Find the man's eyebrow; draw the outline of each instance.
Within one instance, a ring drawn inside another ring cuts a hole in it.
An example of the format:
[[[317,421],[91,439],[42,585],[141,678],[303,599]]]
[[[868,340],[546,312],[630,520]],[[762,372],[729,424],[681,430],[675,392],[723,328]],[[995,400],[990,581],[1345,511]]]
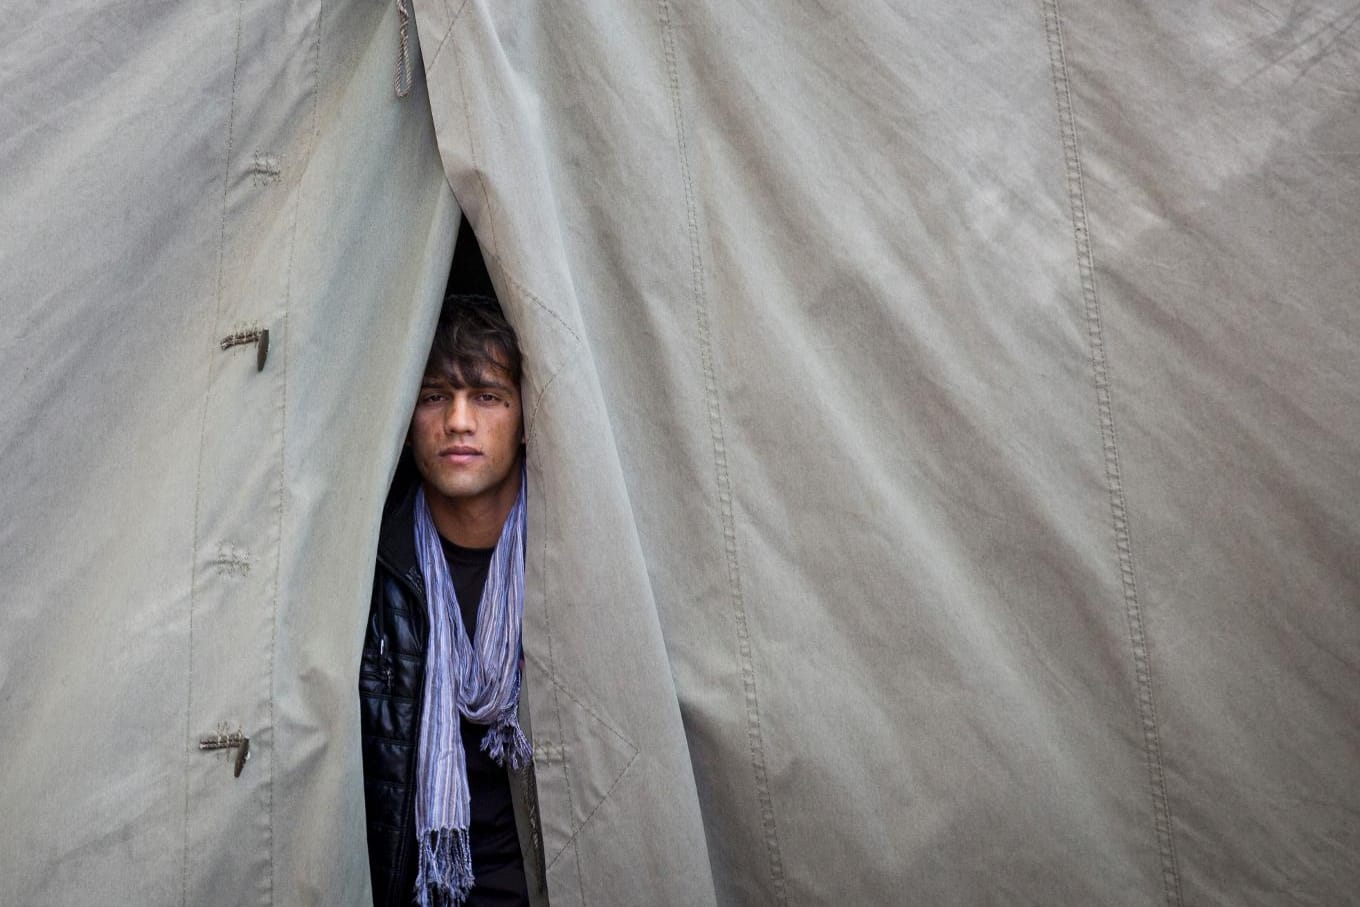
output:
[[[455,389],[496,390],[510,393],[513,389],[510,384],[486,374],[479,373],[473,375],[453,377],[436,375],[428,375],[422,378],[421,389],[441,389],[446,388]]]

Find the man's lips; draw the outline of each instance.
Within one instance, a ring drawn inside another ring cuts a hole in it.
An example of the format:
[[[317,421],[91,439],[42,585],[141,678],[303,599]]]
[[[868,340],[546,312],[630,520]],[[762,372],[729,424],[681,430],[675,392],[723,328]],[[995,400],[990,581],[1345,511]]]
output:
[[[474,447],[462,445],[455,445],[439,451],[438,455],[441,460],[449,461],[455,463],[463,463],[471,461],[482,456],[481,451]]]

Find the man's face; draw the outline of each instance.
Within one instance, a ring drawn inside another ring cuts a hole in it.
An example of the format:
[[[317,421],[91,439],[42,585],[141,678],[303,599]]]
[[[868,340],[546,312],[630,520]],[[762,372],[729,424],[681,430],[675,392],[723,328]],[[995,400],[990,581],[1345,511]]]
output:
[[[519,388],[503,367],[489,362],[476,373],[453,376],[433,372],[425,374],[415,407],[408,436],[418,471],[424,481],[427,498],[437,495],[453,506],[511,501],[518,490],[518,468],[523,435]]]

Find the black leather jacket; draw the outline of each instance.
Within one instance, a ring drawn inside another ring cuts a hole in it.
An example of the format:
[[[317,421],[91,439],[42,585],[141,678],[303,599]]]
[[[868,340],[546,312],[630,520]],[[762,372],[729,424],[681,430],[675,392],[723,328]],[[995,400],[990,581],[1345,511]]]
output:
[[[416,751],[423,697],[427,621],[423,579],[417,563],[413,532],[414,483],[401,483],[390,497],[380,533],[371,604],[360,669],[359,681],[365,797],[371,878],[375,907],[406,905],[411,902],[417,867],[414,827]],[[545,903],[541,834],[538,827],[532,766],[524,772],[510,775],[526,875],[533,903]]]

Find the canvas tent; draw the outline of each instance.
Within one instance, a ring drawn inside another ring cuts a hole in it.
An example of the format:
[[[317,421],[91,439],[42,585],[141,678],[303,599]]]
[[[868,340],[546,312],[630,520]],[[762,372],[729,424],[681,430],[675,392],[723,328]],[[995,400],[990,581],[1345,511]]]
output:
[[[368,895],[354,689],[379,511],[464,214],[526,349],[530,488],[526,680],[552,904],[1336,905],[1360,902],[1360,155],[1360,11],[1340,0],[1250,3],[565,2],[412,0],[411,12],[378,0],[96,5],[58,1],[10,12],[0,30],[0,501],[0,804],[0,904],[363,904]],[[252,745],[238,778],[231,749],[200,751],[202,736],[240,732]],[[411,90],[397,97],[404,23]]]

